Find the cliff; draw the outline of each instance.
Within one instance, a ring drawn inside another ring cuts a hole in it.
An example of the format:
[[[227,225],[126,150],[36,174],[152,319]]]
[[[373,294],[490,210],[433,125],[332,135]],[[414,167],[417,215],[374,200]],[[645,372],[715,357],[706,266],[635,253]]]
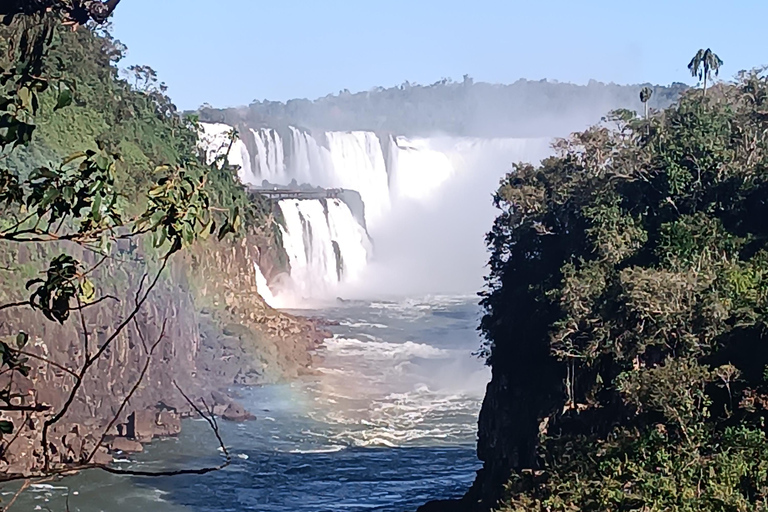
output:
[[[117,418],[95,460],[103,463],[109,460],[107,449],[141,449],[126,440],[146,442],[155,437],[179,433],[180,418],[192,412],[174,383],[193,399],[206,397],[220,416],[227,408],[244,417],[248,414],[226,397],[226,387],[238,384],[260,384],[294,378],[309,370],[313,350],[327,335],[309,320],[274,311],[265,304],[256,291],[253,238],[221,242],[202,242],[174,259],[136,318],[118,337],[88,373],[64,419],[50,430],[51,464],[75,463],[95,449],[111,420]],[[85,343],[82,326],[87,330],[90,354],[134,308],[133,299],[142,281],[144,266],[131,250],[124,250],[102,264],[92,277],[101,295],[110,295],[121,299],[105,301],[83,310],[83,324],[75,314],[64,325],[48,321],[40,312],[27,307],[0,310],[0,336],[13,336],[21,330],[30,335],[28,346],[30,373],[26,378],[15,374],[10,384],[7,373],[0,385],[12,384],[11,392],[19,396],[19,403],[36,403],[51,407],[45,413],[7,412],[2,415],[18,428],[12,437],[7,435],[0,446],[0,474],[28,473],[42,466],[41,434],[43,422],[62,407],[75,380],[67,371],[75,371],[84,363]],[[3,304],[25,298],[19,275],[36,275],[55,248],[37,246],[17,248],[1,246],[2,266],[13,271],[5,276],[2,294]],[[147,350],[160,336],[164,333],[151,358],[144,377],[125,408],[119,411],[124,399],[139,380],[148,356]],[[81,260],[96,263],[95,256],[84,253]]]

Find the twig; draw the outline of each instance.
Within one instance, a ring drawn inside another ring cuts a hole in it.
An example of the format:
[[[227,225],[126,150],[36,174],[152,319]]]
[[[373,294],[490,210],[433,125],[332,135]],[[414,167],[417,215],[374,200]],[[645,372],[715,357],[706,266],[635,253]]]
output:
[[[210,416],[206,416],[192,401],[182,390],[175,380],[173,380],[174,385],[193,409],[204,419],[209,423],[220,445],[220,446],[228,461],[230,461],[231,457],[219,433],[218,424],[212,410],[207,407],[204,400],[200,399],[208,410]]]
[[[25,301],[21,302],[11,303],[0,305],[0,311],[16,307],[20,307],[32,305],[30,301]]]
[[[42,438],[44,461],[44,472],[50,472],[50,455],[48,443],[48,431],[52,425],[56,424],[66,414],[83,382],[85,376],[89,369],[101,356],[109,347],[112,343],[138,313],[151,292],[158,282],[169,260],[171,253],[167,253],[162,260],[162,263],[153,280],[133,310],[118,326],[95,354],[86,360],[78,375],[72,388],[63,406],[55,415],[44,422],[42,432]]]
[[[17,428],[16,431],[10,441],[0,451],[0,456],[4,455],[10,446],[17,440],[21,433],[27,427],[27,423],[30,417],[30,413],[25,414],[23,422],[22,421],[23,428]]]
[[[98,450],[102,445],[106,437],[120,416],[133,395],[138,389],[142,382],[147,372],[151,362],[153,353],[156,348],[165,337],[165,332],[167,319],[164,319],[160,334],[157,339],[147,353],[147,357],[143,367],[136,381],[130,391],[122,401],[120,406],[109,423],[97,444],[85,460],[86,463],[90,462],[93,458]]]
[[[19,490],[15,493],[13,497],[7,506],[3,508],[3,512],[7,512],[13,505],[21,494],[29,487],[31,483],[31,479],[26,479],[23,483]]]
[[[43,356],[34,353],[21,350],[17,350],[16,352],[22,355],[34,358],[57,368],[67,373],[76,378],[78,377],[77,373],[70,369]]]

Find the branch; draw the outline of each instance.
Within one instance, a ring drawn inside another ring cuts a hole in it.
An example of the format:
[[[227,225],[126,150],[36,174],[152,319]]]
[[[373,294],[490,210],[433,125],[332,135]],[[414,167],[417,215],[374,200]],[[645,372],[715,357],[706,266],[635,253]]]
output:
[[[146,374],[152,360],[152,356],[156,348],[165,337],[165,332],[167,319],[164,319],[160,334],[147,353],[147,357],[143,367],[136,381],[130,391],[123,400],[119,408],[106,428],[99,441],[85,460],[86,464],[92,460],[98,450],[102,445],[107,435],[119,418],[131,398],[138,389]],[[141,337],[143,343],[143,335],[141,335]],[[147,347],[144,343],[145,351]]]
[[[34,358],[57,368],[67,373],[76,378],[78,378],[78,374],[72,370],[43,356],[34,353],[21,350],[16,350],[17,353],[26,356]]]
[[[194,411],[208,422],[215,435],[221,450],[225,456],[225,460],[221,464],[202,468],[159,471],[146,471],[123,469],[118,469],[107,465],[90,463],[69,466],[64,468],[49,469],[30,475],[0,475],[0,482],[4,483],[13,481],[40,478],[48,478],[52,476],[65,474],[90,469],[98,469],[112,474],[129,476],[152,477],[187,475],[202,475],[221,470],[231,465],[232,459],[220,435],[219,428],[215,416],[205,402],[201,400],[209,414],[203,413],[199,407],[185,394],[175,380],[174,385]]]
[[[83,382],[83,380],[90,367],[99,359],[111,344],[132,320],[136,316],[151,292],[158,282],[164,270],[172,253],[167,253],[162,260],[162,263],[149,287],[147,289],[132,311],[118,326],[115,330],[93,356],[86,360],[78,375],[66,401],[58,413],[44,422],[42,433],[42,437],[44,460],[44,469],[46,473],[50,471],[50,456],[48,442],[48,430],[66,414]]]
[[[0,405],[0,411],[7,412],[44,412],[50,410],[50,407],[46,406],[42,404],[37,404],[35,405]]]
[[[16,307],[20,307],[32,305],[30,301],[24,301],[22,302],[10,303],[2,305],[0,305],[0,311]]]
[[[30,485],[31,481],[30,479],[26,479],[22,485],[19,489],[14,495],[7,506],[3,508],[3,512],[7,512],[14,504],[18,498]]]
[[[8,443],[8,444],[4,446],[0,452],[0,456],[3,456],[7,451],[10,446],[17,440],[21,433],[21,432],[25,430],[27,426],[27,423],[30,417],[30,413],[26,413],[24,417],[22,424],[22,428],[17,428],[15,434]]]

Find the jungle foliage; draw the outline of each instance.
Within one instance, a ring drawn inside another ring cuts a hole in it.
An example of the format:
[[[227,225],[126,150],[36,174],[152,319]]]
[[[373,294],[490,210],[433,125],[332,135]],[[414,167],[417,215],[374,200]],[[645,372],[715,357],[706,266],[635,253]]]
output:
[[[494,198],[500,212],[487,239],[492,254],[483,303],[486,311],[481,328],[487,341],[483,348],[496,378],[504,377],[520,403],[533,409],[538,425],[535,460],[515,468],[500,508],[518,511],[764,511],[768,506],[768,442],[765,422],[768,411],[768,85],[764,71],[742,73],[735,82],[686,92],[677,104],[643,119],[628,111],[616,111],[597,126],[556,143],[556,155],[536,166],[519,164],[505,177]]]
[[[32,277],[16,268],[1,268],[0,310],[27,308],[40,311],[51,322],[82,321],[84,357],[62,376],[62,387],[67,389],[68,400],[54,409],[11,391],[14,373],[27,376],[29,357],[41,357],[24,351],[30,338],[24,331],[0,340],[0,375],[5,376],[0,391],[0,411],[41,415],[43,464],[32,476],[46,476],[74,468],[91,467],[100,444],[82,459],[62,468],[54,464],[46,437],[49,429],[62,419],[88,373],[113,342],[141,310],[158,281],[164,278],[172,256],[202,238],[240,233],[255,226],[265,216],[258,203],[251,202],[236,178],[236,170],[226,165],[223,156],[209,165],[197,149],[197,120],[180,115],[150,67],[131,67],[123,78],[117,68],[125,49],[102,24],[118,2],[40,0],[36,2],[13,2],[0,10],[5,22],[0,28],[0,249],[6,257],[26,244],[48,258],[47,270]],[[130,260],[145,264],[146,272],[133,298],[106,296],[94,277],[105,260]],[[136,305],[125,318],[97,340],[89,338],[82,311],[101,302],[120,300]],[[0,456],[16,438],[18,426],[6,419],[0,420]],[[19,301],[4,300],[23,288],[29,298]]]
[[[628,86],[590,81],[586,86],[548,81],[519,80],[511,84],[494,84],[475,81],[466,75],[463,80],[458,82],[445,78],[427,86],[408,82],[389,88],[379,87],[366,91],[354,93],[346,90],[311,101],[307,99],[295,99],[284,102],[263,100],[255,101],[246,107],[219,110],[204,105],[199,111],[201,118],[206,121],[283,128],[289,125],[315,130],[367,130],[415,136],[429,136],[437,133],[461,136],[496,137],[533,137],[567,133],[595,122],[607,111],[622,107],[641,107],[638,95],[643,85]],[[687,86],[677,83],[667,87],[656,86],[649,107],[660,108],[669,106]]]

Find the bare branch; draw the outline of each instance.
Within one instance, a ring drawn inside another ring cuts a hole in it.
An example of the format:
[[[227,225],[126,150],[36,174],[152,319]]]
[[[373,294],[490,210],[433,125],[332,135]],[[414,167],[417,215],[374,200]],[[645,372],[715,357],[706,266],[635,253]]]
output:
[[[96,445],[85,460],[86,464],[92,460],[98,450],[102,445],[106,437],[119,418],[131,398],[138,389],[144,378],[152,361],[152,356],[156,348],[165,337],[165,332],[168,319],[164,319],[160,334],[149,350],[143,367],[135,383],[129,392],[122,401],[120,406],[110,422]],[[142,339],[143,342],[143,334]],[[146,351],[146,343],[145,348]]]
[[[19,489],[14,495],[7,506],[3,508],[3,512],[7,512],[14,504],[17,500],[20,495],[29,487],[31,483],[31,479],[26,479],[22,485]]]
[[[138,313],[151,292],[158,282],[164,270],[172,253],[169,253],[164,256],[160,267],[155,275],[153,280],[143,295],[129,315],[122,321],[94,355],[87,359],[80,371],[71,390],[63,406],[55,415],[44,422],[42,432],[42,437],[44,460],[44,471],[50,472],[50,456],[48,442],[48,431],[52,425],[56,424],[66,414],[82,384],[85,376],[90,368],[103,354],[117,337]]]
[[[17,440],[20,435],[22,431],[24,431],[27,426],[27,421],[28,423],[30,417],[30,413],[26,413],[23,420],[22,424],[24,428],[17,428],[15,434],[8,443],[8,444],[4,446],[0,452],[0,456],[4,455],[10,446]]]
[[[20,350],[15,351],[19,354],[33,358],[41,361],[57,368],[67,373],[76,378],[79,377],[77,373],[70,369],[43,356],[34,353]]]

